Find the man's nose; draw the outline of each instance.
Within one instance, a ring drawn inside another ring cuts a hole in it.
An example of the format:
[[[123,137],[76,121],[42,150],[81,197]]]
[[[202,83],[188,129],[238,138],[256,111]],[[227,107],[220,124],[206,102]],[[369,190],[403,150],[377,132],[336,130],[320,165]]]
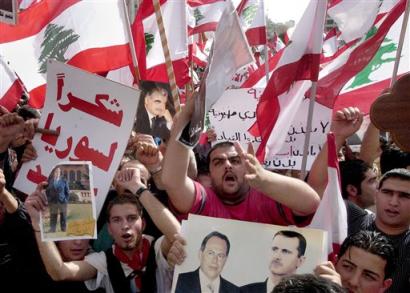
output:
[[[399,202],[399,195],[396,193],[394,193],[392,197],[390,199],[389,204],[393,206],[398,206]]]
[[[352,274],[350,279],[348,281],[350,286],[354,288],[355,288],[359,285],[361,273],[358,269],[357,271],[356,271]]]

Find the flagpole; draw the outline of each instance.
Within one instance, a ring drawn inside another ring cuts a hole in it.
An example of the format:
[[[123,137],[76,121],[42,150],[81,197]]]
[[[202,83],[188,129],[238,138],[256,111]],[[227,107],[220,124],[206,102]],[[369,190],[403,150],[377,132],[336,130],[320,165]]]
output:
[[[392,87],[395,82],[397,78],[398,69],[400,61],[400,58],[403,46],[408,21],[410,8],[409,1],[410,0],[406,1],[406,8],[404,13],[402,25],[400,35],[398,46],[396,53],[395,61],[394,66],[393,72],[391,80],[390,87]]]
[[[265,57],[265,71],[266,85],[268,84],[269,80],[269,63],[268,48],[267,44],[268,40],[267,30],[266,21],[266,16],[265,11],[264,0],[262,0],[261,3],[263,11],[264,22],[265,32],[265,43],[264,47]]]
[[[317,87],[317,80],[316,80],[312,82],[312,84],[310,92],[310,99],[308,113],[305,138],[304,145],[302,162],[300,178],[302,180],[304,180],[306,176],[307,163],[308,155],[308,151],[310,142],[310,138],[312,127],[312,122],[314,107],[316,99]],[[323,44],[323,38],[324,37],[320,38],[320,52],[322,52]],[[324,18],[323,17],[322,33],[323,35],[324,26],[326,18],[326,14]],[[319,63],[317,66],[319,67]]]
[[[153,0],[153,2],[157,23],[159,29],[161,40],[163,50],[164,54],[166,67],[173,100],[175,110],[179,113],[180,107],[180,102],[179,95],[176,83],[176,80],[174,72],[171,58],[166,34],[159,0]]]
[[[314,81],[311,88],[310,95],[309,109],[308,110],[307,125],[305,138],[304,145],[302,162],[300,179],[304,180],[306,173],[307,166],[308,150],[310,142],[310,137],[312,126],[312,121],[315,102],[316,98],[317,86],[317,81]]]
[[[138,85],[140,81],[140,74],[139,70],[138,65],[134,43],[133,37],[131,31],[131,27],[128,10],[126,3],[126,0],[122,0],[123,6],[123,8],[125,16],[126,25],[126,29],[129,41],[129,45],[132,58],[133,65],[135,73],[135,77]]]

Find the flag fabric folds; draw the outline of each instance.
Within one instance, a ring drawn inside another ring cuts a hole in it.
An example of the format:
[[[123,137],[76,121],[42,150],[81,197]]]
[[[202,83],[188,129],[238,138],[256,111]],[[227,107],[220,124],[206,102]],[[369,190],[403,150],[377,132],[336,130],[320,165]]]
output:
[[[107,0],[103,1],[85,0],[81,1],[75,0],[56,1],[52,0],[44,0],[19,13],[19,23],[16,27],[0,23],[0,54],[10,62],[10,67],[17,73],[30,95],[30,105],[40,109],[44,104],[47,63],[48,59],[56,59],[93,73],[105,72],[131,64],[131,58],[126,30],[123,22],[125,18],[121,0]]]
[[[331,260],[333,256],[338,253],[341,244],[347,236],[347,215],[346,206],[342,197],[340,183],[340,175],[334,134],[330,132],[327,136],[328,150],[328,182],[318,208],[309,226],[311,228],[321,229],[328,232],[328,243],[327,247],[329,257]]]
[[[252,135],[257,136],[261,136],[261,143],[256,154],[260,161],[264,161],[266,156],[271,156],[279,151],[287,135],[288,125],[289,121],[292,121],[304,97],[304,93],[311,85],[311,81],[317,80],[319,68],[320,56],[322,48],[324,22],[326,13],[326,1],[311,1],[306,9],[293,34],[290,42],[283,51],[269,81],[267,86],[258,103],[256,113],[257,121],[249,130]]]

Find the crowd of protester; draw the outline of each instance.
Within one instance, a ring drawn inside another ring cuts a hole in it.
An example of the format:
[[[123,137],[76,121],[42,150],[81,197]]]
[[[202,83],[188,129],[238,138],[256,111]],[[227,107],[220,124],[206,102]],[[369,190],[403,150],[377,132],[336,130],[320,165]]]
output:
[[[208,132],[209,143],[190,150],[179,143],[176,138],[192,117],[194,102],[189,97],[183,110],[175,115],[169,136],[159,144],[151,135],[133,132],[97,222],[98,236],[97,240],[41,241],[39,213],[48,207],[45,191],[48,182],[41,183],[31,194],[24,194],[13,188],[13,182],[22,163],[36,158],[36,151],[31,144],[40,116],[40,112],[23,105],[11,113],[4,108],[0,109],[0,277],[0,292],[104,292],[171,292],[174,265],[183,263],[186,256],[180,221],[190,213],[214,217],[288,226],[293,225],[304,227],[308,225],[319,204],[327,183],[327,149],[326,144],[315,160],[305,181],[265,169],[256,158],[252,146],[245,150],[238,143],[220,142],[210,147],[215,137],[212,131]],[[347,138],[356,133],[362,124],[363,114],[356,108],[350,107],[337,112],[332,120],[331,130],[335,135],[338,152],[345,150],[340,162],[342,195],[345,200],[348,218],[348,235],[341,247],[336,261],[319,264],[311,275],[288,275],[272,288],[274,292],[408,292],[410,283],[410,155],[390,143],[380,144],[378,130],[370,124],[360,151],[353,157],[346,144]],[[242,288],[237,288],[238,292],[247,292]]]

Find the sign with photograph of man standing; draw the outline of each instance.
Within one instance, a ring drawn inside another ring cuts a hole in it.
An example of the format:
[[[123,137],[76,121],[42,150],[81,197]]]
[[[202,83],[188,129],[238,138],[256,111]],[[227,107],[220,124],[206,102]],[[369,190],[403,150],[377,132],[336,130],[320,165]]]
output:
[[[182,233],[187,242],[186,249],[186,258],[182,265],[175,267],[172,292],[182,293],[187,292],[271,292],[275,286],[285,277],[295,274],[312,273],[316,266],[327,259],[325,247],[326,232],[314,229],[287,227],[199,216],[191,214],[187,220],[182,223]]]

